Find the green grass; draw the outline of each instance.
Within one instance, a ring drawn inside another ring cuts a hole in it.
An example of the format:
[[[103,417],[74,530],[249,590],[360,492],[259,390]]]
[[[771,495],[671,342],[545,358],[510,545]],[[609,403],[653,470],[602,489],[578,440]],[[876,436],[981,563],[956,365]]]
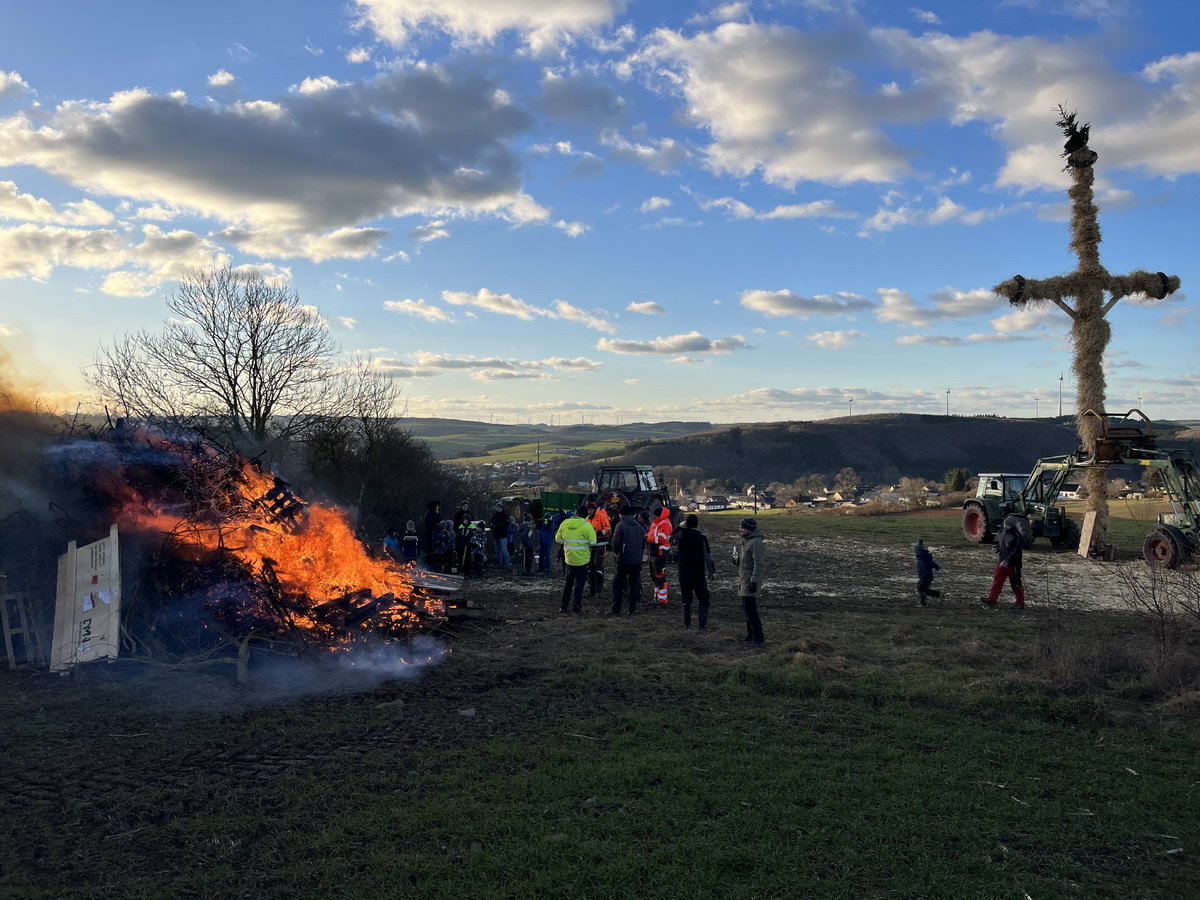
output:
[[[714,598],[714,632],[700,635],[680,628],[678,603],[619,620],[558,616],[555,578],[519,592],[513,580],[494,578],[471,587],[483,610],[443,636],[455,651],[413,680],[292,701],[270,700],[215,676],[117,667],[82,669],[76,678],[0,672],[0,750],[5,760],[0,805],[0,896],[7,898],[254,897],[652,898],[869,897],[1200,897],[1200,735],[1195,728],[1196,684],[1162,684],[1137,662],[1138,622],[1118,614],[990,611],[968,603],[923,609],[846,594],[835,598],[775,597],[766,601],[767,648],[743,648],[736,600],[723,579]],[[772,535],[797,530],[802,568],[817,541],[952,541],[957,518],[790,516],[769,512],[759,518]],[[703,514],[710,536],[735,526],[740,513]],[[778,543],[770,565],[785,566]]]

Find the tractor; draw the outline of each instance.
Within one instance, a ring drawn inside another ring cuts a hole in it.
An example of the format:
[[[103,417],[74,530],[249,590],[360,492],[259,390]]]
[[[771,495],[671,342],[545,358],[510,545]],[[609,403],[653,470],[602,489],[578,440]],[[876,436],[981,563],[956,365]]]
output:
[[[1173,512],[1160,515],[1157,528],[1143,542],[1143,557],[1154,568],[1176,568],[1183,562],[1200,557],[1200,476],[1195,459],[1183,451],[1158,450],[1152,424],[1140,410],[1133,409],[1111,421],[1109,416],[1088,409],[1084,414],[1100,420],[1100,433],[1091,446],[1067,455],[1040,459],[1030,475],[980,475],[976,495],[964,502],[962,524],[965,537],[974,543],[990,543],[1005,516],[1013,514],[1029,517],[1035,535],[1049,538],[1053,546],[1077,548],[1080,536],[1079,526],[1054,504],[1070,475],[1099,466],[1136,466],[1155,472]]]

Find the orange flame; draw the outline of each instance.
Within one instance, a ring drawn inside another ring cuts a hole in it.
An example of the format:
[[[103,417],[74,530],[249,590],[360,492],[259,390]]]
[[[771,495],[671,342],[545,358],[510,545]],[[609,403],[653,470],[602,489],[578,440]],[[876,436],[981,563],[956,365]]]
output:
[[[445,612],[441,600],[416,593],[410,578],[399,564],[372,556],[356,536],[344,510],[322,503],[304,504],[289,493],[292,516],[272,500],[280,494],[275,478],[246,462],[238,471],[228,467],[219,491],[206,491],[207,514],[197,515],[194,507],[148,497],[125,479],[118,522],[122,529],[173,535],[179,552],[198,559],[225,552],[250,571],[272,582],[293,602],[292,624],[304,630],[319,631],[337,641],[341,637],[330,633],[330,621],[337,623],[338,615],[320,617],[322,608],[333,608],[342,618],[371,623],[372,627],[412,627],[420,623],[422,611],[438,618]],[[367,609],[376,598],[384,598],[375,609]]]

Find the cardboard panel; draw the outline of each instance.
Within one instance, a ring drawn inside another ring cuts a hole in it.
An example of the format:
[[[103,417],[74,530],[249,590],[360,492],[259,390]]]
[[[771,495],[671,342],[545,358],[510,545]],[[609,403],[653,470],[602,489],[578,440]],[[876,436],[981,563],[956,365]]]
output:
[[[114,523],[108,537],[83,547],[70,543],[65,554],[59,560],[53,645],[51,649],[51,671],[63,671],[79,663],[97,659],[118,657],[119,650],[120,600],[120,569],[118,531]]]

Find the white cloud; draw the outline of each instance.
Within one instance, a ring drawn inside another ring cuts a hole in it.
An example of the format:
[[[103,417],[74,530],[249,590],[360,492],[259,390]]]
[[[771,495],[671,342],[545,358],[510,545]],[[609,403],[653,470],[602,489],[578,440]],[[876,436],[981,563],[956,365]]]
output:
[[[711,364],[711,360],[707,359],[693,357],[685,355],[682,355],[667,361],[671,364],[693,365],[700,364]]]
[[[381,39],[398,46],[405,44],[422,28],[435,28],[451,35],[460,43],[469,45],[493,42],[504,31],[517,32],[535,52],[549,51],[568,39],[608,25],[625,6],[623,0],[449,0],[355,0],[361,25],[371,28]]]
[[[416,365],[423,368],[448,369],[511,369],[516,367],[515,363],[498,358],[455,357],[423,351],[415,353]]]
[[[633,69],[643,71],[665,91],[682,96],[689,116],[713,136],[705,151],[708,165],[715,172],[743,177],[758,171],[767,182],[790,186],[802,180],[838,183],[890,181],[909,172],[908,154],[887,137],[882,125],[889,119],[910,115],[908,100],[881,98],[858,84],[850,65],[871,55],[870,47],[845,32],[833,35],[774,25],[726,23],[709,32],[689,36],[665,29],[656,30],[628,62]]]
[[[143,226],[140,244],[133,235],[106,229],[84,229],[25,224],[9,229],[0,229],[0,278],[28,277],[48,279],[56,266],[112,271],[102,286],[103,292],[119,296],[143,296],[153,292],[163,282],[177,280],[189,271],[228,264],[229,258],[211,242],[193,233],[180,230],[165,233],[155,225]]]
[[[558,300],[553,304],[554,316],[560,319],[579,322],[592,329],[610,334],[616,332],[616,327],[601,313],[594,312],[590,313],[575,307],[565,301]]]
[[[265,229],[259,231],[230,228],[218,233],[219,237],[231,243],[243,251],[263,258],[294,257],[320,262],[331,259],[361,259],[374,255],[389,232],[374,228],[358,228],[344,227],[322,234],[311,234]]]
[[[843,349],[855,341],[867,337],[866,333],[855,330],[843,330],[841,331],[826,331],[814,333],[806,336],[808,340],[822,349]]]
[[[450,237],[450,232],[445,229],[445,220],[434,220],[411,230],[408,236],[420,246],[433,241]]]
[[[236,84],[236,77],[225,69],[221,69],[208,77],[207,83],[210,88],[225,88]]]
[[[335,317],[342,328],[349,330],[354,330],[357,323],[357,320],[352,317],[342,316]]]
[[[469,377],[475,380],[486,381],[523,380],[558,381],[557,377],[549,373],[532,371],[522,371],[507,369],[492,370],[488,369],[482,369],[472,373]]]
[[[406,299],[398,301],[384,301],[383,309],[393,312],[416,316],[431,321],[451,321],[450,315],[440,308],[430,305],[423,299],[414,300]]]
[[[140,88],[115,94],[106,102],[68,101],[51,111],[26,112],[0,120],[0,166],[31,165],[92,192],[194,210],[233,227],[313,234],[351,226],[389,215],[493,215],[518,224],[548,221],[548,213],[520,189],[521,162],[509,145],[533,120],[474,70],[460,74],[446,66],[429,66],[379,75],[350,85],[320,83],[320,90],[289,94],[277,100],[195,105],[181,97],[156,95]]]
[[[601,143],[609,148],[613,160],[640,164],[653,171],[663,173],[676,171],[689,156],[687,150],[673,139],[667,138],[649,139],[644,142],[630,141],[615,130],[606,130],[601,135]]]
[[[370,49],[362,46],[358,46],[350,49],[346,52],[345,57],[346,61],[351,64],[364,64],[370,61],[371,57],[371,53]]]
[[[578,222],[569,222],[560,220],[553,223],[554,227],[563,232],[570,237],[579,237],[589,230],[588,226]]]
[[[618,340],[601,338],[596,345],[597,349],[620,354],[655,354],[672,355],[694,353],[728,353],[740,349],[749,349],[742,336],[725,337],[712,340],[704,336],[699,331],[692,331],[687,334],[683,334],[656,338],[650,341]]]
[[[598,361],[594,361],[584,357],[579,357],[568,359],[560,357],[553,357],[542,361],[546,366],[563,371],[595,371],[603,368],[603,364]]]
[[[653,196],[643,201],[639,208],[640,213],[650,212],[670,207],[672,203],[671,199],[657,196]]]
[[[872,302],[853,293],[841,292],[835,295],[817,295],[812,298],[803,297],[786,290],[774,292],[759,290],[747,290],[742,293],[740,302],[743,307],[773,318],[788,316],[804,318],[815,315],[846,315],[873,308]]]
[[[934,302],[932,307],[919,307],[910,293],[891,288],[877,289],[882,301],[876,311],[876,320],[916,328],[926,327],[934,322],[971,317],[1003,308],[1004,300],[987,289],[980,288],[965,292],[947,287],[930,295]]]
[[[0,101],[29,92],[29,87],[17,71],[10,71],[0,70]]]
[[[78,226],[111,224],[114,219],[113,214],[89,199],[68,203],[60,210],[47,200],[19,192],[16,184],[11,181],[0,181],[0,217],[35,222]]]
[[[442,291],[442,297],[445,302],[457,306],[466,306],[504,315],[510,315],[528,321],[540,316],[546,315],[546,311],[533,306],[508,294],[497,294],[485,288],[474,294],[463,292]]]
[[[911,8],[910,13],[920,22],[924,24],[931,25],[940,24],[941,20],[939,16],[934,12],[918,8]]]
[[[627,305],[625,309],[628,312],[646,315],[658,315],[666,313],[666,309],[656,302],[649,301],[643,302],[632,302]]]

